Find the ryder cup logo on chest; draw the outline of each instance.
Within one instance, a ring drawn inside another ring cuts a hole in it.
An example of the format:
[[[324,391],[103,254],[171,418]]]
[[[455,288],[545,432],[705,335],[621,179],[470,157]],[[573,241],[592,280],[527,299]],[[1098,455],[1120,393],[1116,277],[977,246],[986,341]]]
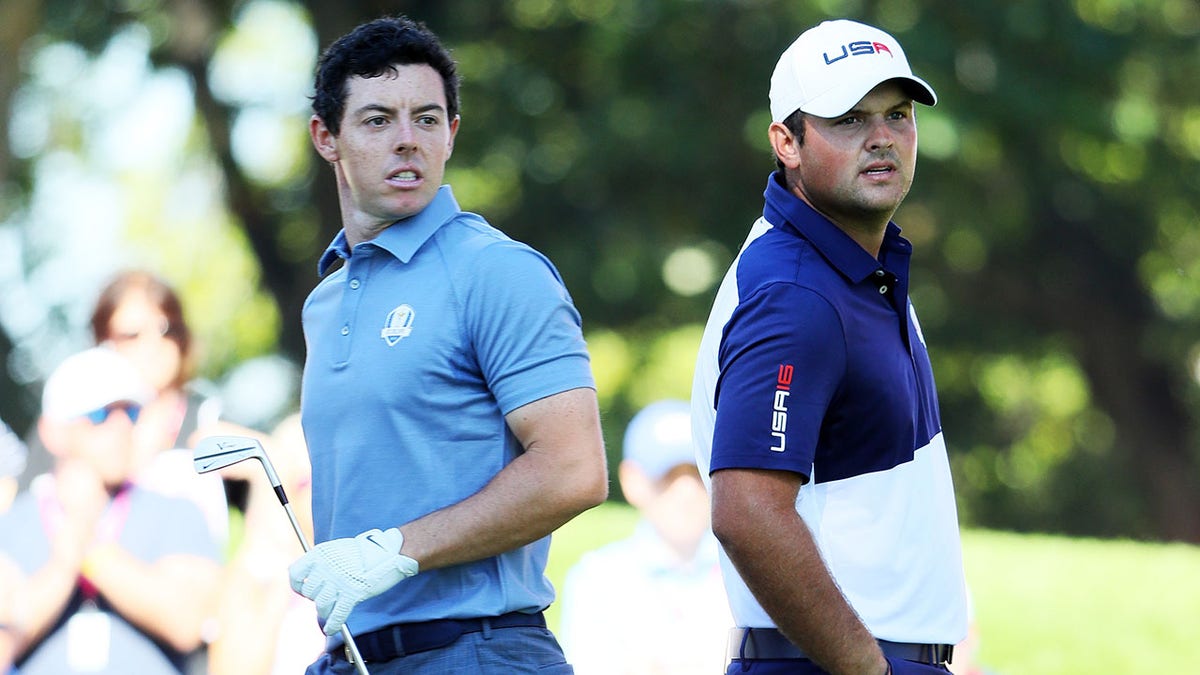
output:
[[[415,314],[413,308],[407,304],[402,304],[389,312],[385,320],[384,326],[381,332],[381,337],[390,347],[411,334]]]

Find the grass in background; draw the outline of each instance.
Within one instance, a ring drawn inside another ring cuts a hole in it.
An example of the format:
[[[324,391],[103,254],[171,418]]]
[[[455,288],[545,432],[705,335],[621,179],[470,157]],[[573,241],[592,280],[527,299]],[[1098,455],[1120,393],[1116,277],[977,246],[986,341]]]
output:
[[[979,660],[1001,675],[1069,675],[1091,673],[1200,673],[1200,546],[1085,539],[979,531],[964,532],[964,562],[972,592],[981,641]]]
[[[979,661],[995,675],[1057,675],[1167,673],[1200,673],[1200,546],[1083,539],[970,530],[963,533],[964,560],[980,637]],[[587,551],[632,533],[638,514],[628,505],[607,503],[574,519],[554,534],[547,574],[559,590],[568,569]],[[551,627],[557,629],[559,616],[557,602],[546,612]]]

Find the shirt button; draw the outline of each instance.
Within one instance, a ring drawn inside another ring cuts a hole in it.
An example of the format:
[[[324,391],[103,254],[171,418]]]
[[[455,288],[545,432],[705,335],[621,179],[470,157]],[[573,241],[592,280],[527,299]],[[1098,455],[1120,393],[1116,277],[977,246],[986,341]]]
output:
[[[360,286],[360,281],[356,278],[350,281],[349,285],[352,290],[357,290]]]
[[[878,277],[882,277],[885,275],[885,271],[881,269],[875,271],[874,275]]]
[[[888,286],[886,285],[881,285],[879,288],[879,293],[882,294],[886,294],[888,290]]]
[[[350,330],[348,326],[343,326],[340,332],[342,336],[346,336],[350,334]]]

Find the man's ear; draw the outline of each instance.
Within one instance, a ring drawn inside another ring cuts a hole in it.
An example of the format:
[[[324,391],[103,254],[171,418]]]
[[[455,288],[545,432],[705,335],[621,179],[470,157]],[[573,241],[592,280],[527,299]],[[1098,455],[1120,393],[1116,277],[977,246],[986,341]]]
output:
[[[447,159],[449,159],[453,152],[456,136],[460,124],[461,116],[456,114],[450,122],[449,127],[449,133]]]
[[[65,454],[66,436],[67,432],[64,425],[61,423],[50,420],[44,417],[39,417],[37,428],[39,437],[48,452],[56,457],[61,457]]]
[[[783,124],[779,122],[773,122],[768,129],[768,138],[775,156],[785,168],[790,169],[798,168],[800,164],[799,143],[795,135]]]
[[[311,140],[317,152],[326,162],[333,163],[339,160],[337,145],[337,138],[328,128],[325,123],[319,116],[314,114],[310,119],[309,128]]]

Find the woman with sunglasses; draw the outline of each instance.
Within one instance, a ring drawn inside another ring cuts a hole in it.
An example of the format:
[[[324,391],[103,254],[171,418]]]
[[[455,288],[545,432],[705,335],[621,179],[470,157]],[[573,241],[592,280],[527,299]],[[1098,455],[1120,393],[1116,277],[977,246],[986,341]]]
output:
[[[185,319],[181,298],[165,280],[145,270],[125,270],[116,274],[100,292],[91,316],[90,326],[95,343],[110,347],[132,363],[153,395],[142,408],[135,427],[135,474],[139,483],[162,493],[191,498],[201,507],[215,537],[223,544],[228,534],[228,503],[238,505],[245,489],[244,481],[223,481],[217,476],[198,476],[191,467],[190,437],[216,425],[220,412],[219,400],[200,394],[192,382],[194,362],[192,333]]]
[[[204,397],[190,385],[193,369],[192,334],[184,317],[182,303],[173,288],[160,278],[146,271],[131,270],[118,273],[101,291],[92,313],[90,324],[95,343],[108,345],[131,361],[156,395],[147,405],[138,428],[140,460],[144,461],[161,449],[188,447],[188,437],[198,429],[216,422],[220,409],[216,399]]]

